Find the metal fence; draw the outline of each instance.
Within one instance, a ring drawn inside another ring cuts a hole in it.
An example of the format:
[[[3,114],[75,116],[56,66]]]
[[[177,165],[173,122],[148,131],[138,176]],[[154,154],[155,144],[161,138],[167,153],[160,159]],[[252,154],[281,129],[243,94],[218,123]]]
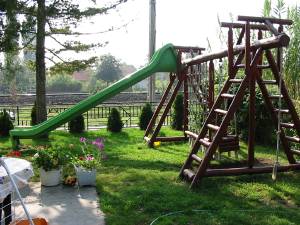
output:
[[[132,104],[124,103],[112,103],[102,104],[96,107],[92,108],[88,111],[83,114],[85,121],[86,130],[93,130],[101,128],[106,128],[108,116],[112,108],[116,108],[120,113],[123,122],[125,127],[138,127],[139,116],[145,103],[146,102],[140,102]],[[14,122],[14,127],[29,127],[31,119],[31,112],[33,105],[12,106],[4,105],[0,105],[0,112],[4,109],[9,113]],[[48,119],[53,117],[73,106],[74,105],[68,104],[61,104],[59,105],[52,105],[47,107],[47,115]],[[166,118],[164,125],[171,125],[171,114],[169,113]],[[68,124],[65,124],[57,129],[66,129],[68,129]],[[152,108],[155,109],[157,103],[152,103]]]

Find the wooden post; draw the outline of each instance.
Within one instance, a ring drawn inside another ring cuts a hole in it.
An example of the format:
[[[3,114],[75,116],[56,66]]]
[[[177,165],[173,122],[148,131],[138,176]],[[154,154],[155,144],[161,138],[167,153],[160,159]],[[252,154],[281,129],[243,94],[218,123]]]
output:
[[[189,95],[188,91],[187,74],[186,69],[183,73],[183,81],[184,97],[184,106],[183,123],[183,132],[185,137],[187,137],[186,133],[184,132],[188,130],[188,122],[189,124],[188,117],[189,113],[188,108],[188,101]]]
[[[234,58],[233,49],[233,33],[232,28],[230,25],[228,32],[228,76],[231,78],[233,78],[233,62]]]
[[[209,89],[208,104],[209,110],[211,109],[214,103],[214,65],[213,60],[210,60],[209,65]]]
[[[252,168],[254,164],[254,153],[255,131],[255,80],[255,74],[257,69],[255,68],[250,68],[251,57],[250,40],[251,36],[250,31],[250,25],[248,21],[247,20],[245,27],[245,58],[246,63],[245,72],[248,77],[249,75],[249,109],[248,113],[249,119],[249,124],[248,145],[248,168]]]

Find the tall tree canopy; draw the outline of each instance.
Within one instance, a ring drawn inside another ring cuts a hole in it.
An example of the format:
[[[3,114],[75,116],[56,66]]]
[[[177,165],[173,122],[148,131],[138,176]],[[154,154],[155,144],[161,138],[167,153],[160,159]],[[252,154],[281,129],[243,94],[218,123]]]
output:
[[[85,44],[73,38],[86,34],[79,32],[76,28],[85,20],[97,15],[105,14],[128,0],[115,0],[111,3],[102,7],[98,7],[95,0],[84,1],[85,8],[79,6],[79,0],[8,0],[0,0],[0,51],[5,52],[15,51],[25,48],[31,48],[35,50],[36,54],[35,66],[36,74],[36,94],[37,116],[37,123],[46,120],[46,99],[45,95],[46,73],[45,59],[47,58],[54,65],[49,69],[53,73],[66,71],[71,72],[85,68],[96,62],[97,57],[93,56],[84,60],[65,60],[60,54],[67,51],[72,51],[76,52],[87,51],[105,44],[106,43],[93,43]],[[45,46],[45,42],[46,38],[58,44],[59,48],[53,48],[49,46]],[[22,46],[19,46],[18,39],[20,35],[27,41],[22,42]],[[36,42],[36,46],[33,46],[34,42]],[[68,38],[62,38],[63,35]]]
[[[99,79],[106,81],[107,83],[115,81],[119,79],[121,75],[120,62],[113,56],[109,54],[108,54],[100,57],[100,63],[97,70],[96,77]]]

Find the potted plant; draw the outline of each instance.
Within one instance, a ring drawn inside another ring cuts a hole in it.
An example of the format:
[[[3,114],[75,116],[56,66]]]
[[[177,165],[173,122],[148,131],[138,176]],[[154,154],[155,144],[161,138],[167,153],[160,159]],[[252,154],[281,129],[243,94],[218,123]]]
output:
[[[40,148],[36,154],[34,156],[33,161],[35,165],[39,168],[40,172],[40,176],[41,184],[45,186],[55,186],[59,184],[60,183],[61,173],[61,168],[65,161],[65,154],[63,153],[61,148],[55,147],[57,148],[51,147],[47,148]]]
[[[103,152],[104,146],[103,140],[104,139],[100,138],[95,139],[97,140],[91,141],[81,136],[80,141],[82,143],[81,147],[81,151],[77,156],[73,157],[73,162],[75,169],[77,180],[79,186],[88,186],[86,185],[94,186],[96,183],[96,170],[99,165],[100,165],[101,161],[101,159],[106,159],[106,155],[104,151]]]

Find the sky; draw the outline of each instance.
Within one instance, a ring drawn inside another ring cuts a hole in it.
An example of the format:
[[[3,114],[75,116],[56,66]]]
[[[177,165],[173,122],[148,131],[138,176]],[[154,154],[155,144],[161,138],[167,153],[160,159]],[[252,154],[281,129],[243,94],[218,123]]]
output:
[[[232,14],[234,21],[240,15],[261,16],[264,0],[156,0],[156,49],[168,43],[172,43],[175,45],[207,47],[209,41],[213,50],[217,50],[225,46],[225,43],[221,44],[218,35],[219,32],[218,15],[220,20],[230,22]],[[121,29],[101,34],[88,35],[82,38],[83,40],[93,42],[97,41],[102,42],[108,41],[107,46],[96,50],[92,53],[98,56],[109,53],[113,55],[123,62],[134,65],[137,68],[146,64],[148,60],[149,38],[149,0],[128,0],[128,2],[120,6],[107,15],[98,17],[86,22],[78,28],[83,32],[94,33],[100,32],[108,29],[112,27],[121,27]],[[300,5],[300,0],[285,0],[287,5]],[[276,0],[273,0],[273,5],[275,5]],[[226,34],[226,28],[222,30]],[[64,57],[71,57],[69,54]],[[84,53],[80,55],[84,58]]]

